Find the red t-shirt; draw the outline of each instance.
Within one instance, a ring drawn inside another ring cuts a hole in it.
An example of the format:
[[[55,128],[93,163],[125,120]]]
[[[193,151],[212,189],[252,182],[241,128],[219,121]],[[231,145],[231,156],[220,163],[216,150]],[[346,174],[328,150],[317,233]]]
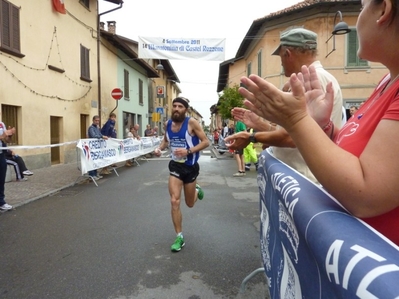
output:
[[[347,122],[341,129],[334,140],[337,145],[356,156],[359,157],[362,153],[377,126],[382,119],[399,120],[399,79],[382,94],[379,94],[388,83],[390,78],[389,75],[382,79],[380,83],[368,100],[362,106]],[[393,210],[387,213],[374,217],[361,219],[387,237],[396,244],[399,245],[399,206]]]

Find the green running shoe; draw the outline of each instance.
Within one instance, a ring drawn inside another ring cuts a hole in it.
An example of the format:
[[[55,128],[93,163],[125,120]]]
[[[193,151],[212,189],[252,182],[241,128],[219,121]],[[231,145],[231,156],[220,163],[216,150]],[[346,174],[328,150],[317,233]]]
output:
[[[179,236],[178,236],[175,241],[172,245],[171,247],[171,251],[175,252],[179,252],[185,244],[184,239],[183,237]]]
[[[204,193],[201,187],[197,184],[196,183],[196,188],[198,192],[198,199],[201,200],[203,199],[204,195]]]

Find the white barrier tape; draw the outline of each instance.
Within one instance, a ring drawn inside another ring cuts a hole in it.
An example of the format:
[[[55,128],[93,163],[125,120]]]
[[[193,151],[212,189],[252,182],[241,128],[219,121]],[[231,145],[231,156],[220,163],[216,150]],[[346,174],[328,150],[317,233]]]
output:
[[[49,148],[56,147],[73,144],[76,144],[80,141],[71,141],[69,142],[62,143],[47,145],[42,145],[24,146],[17,146],[1,147],[0,145],[0,149],[32,149]]]

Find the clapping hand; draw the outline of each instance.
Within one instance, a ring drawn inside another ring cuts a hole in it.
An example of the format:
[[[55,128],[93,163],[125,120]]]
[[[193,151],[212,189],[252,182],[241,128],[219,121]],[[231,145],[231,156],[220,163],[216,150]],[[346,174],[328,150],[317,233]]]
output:
[[[243,102],[251,111],[262,117],[280,125],[288,130],[291,128],[308,114],[315,119],[317,123],[321,126],[325,125],[329,121],[332,109],[333,99],[333,93],[331,83],[327,84],[327,94],[322,90],[314,66],[308,67],[302,66],[302,73],[291,75],[290,80],[291,92],[284,92],[280,90],[272,84],[256,75],[250,75],[248,78],[244,77],[240,80],[247,88],[239,87],[239,92],[247,99]]]

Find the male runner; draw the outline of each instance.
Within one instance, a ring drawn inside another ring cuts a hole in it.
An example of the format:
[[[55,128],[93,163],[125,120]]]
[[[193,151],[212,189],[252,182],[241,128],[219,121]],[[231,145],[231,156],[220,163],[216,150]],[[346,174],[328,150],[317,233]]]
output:
[[[170,173],[169,180],[169,191],[170,195],[172,220],[177,237],[170,249],[174,252],[179,252],[185,244],[182,229],[182,214],[180,208],[181,191],[184,190],[185,202],[188,207],[193,207],[196,201],[203,198],[204,193],[200,186],[196,183],[196,179],[199,174],[199,168],[198,160],[200,155],[200,151],[208,147],[210,143],[199,123],[193,118],[185,116],[189,107],[188,100],[182,97],[178,97],[173,100],[171,120],[168,120],[165,124],[165,134],[163,140],[160,145],[155,151],[156,156],[160,156],[162,151],[169,145],[171,151],[172,159],[169,163],[169,169]]]

